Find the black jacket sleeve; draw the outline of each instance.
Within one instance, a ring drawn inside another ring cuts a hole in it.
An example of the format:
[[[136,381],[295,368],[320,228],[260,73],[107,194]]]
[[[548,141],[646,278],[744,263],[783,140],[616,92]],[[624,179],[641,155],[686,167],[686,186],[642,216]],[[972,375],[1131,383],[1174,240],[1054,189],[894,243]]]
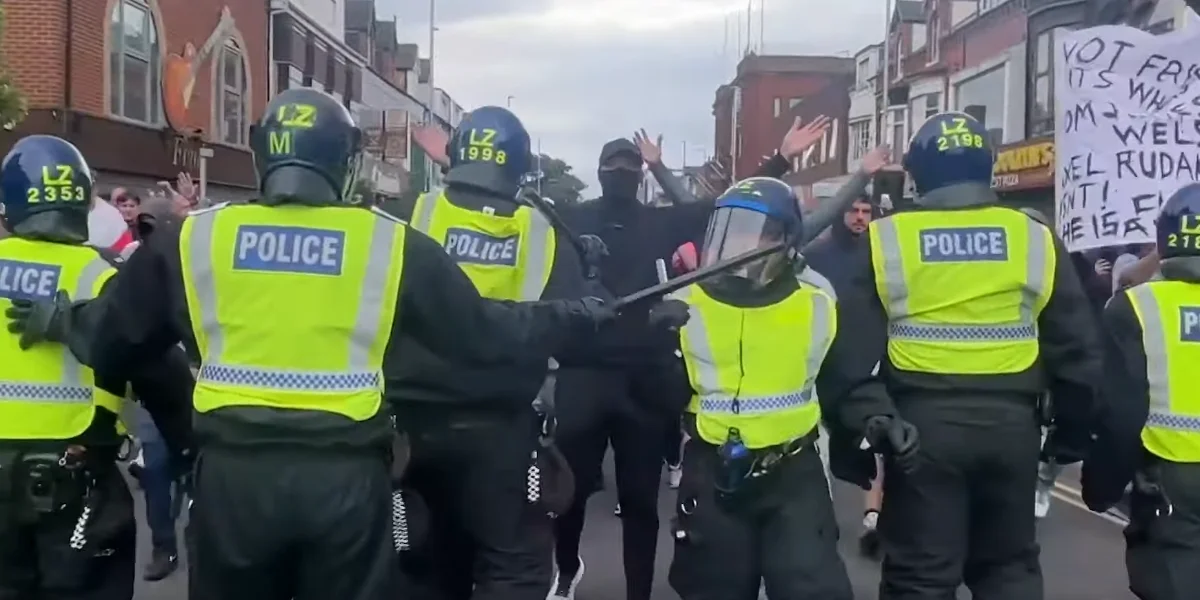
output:
[[[1072,455],[1082,456],[1090,444],[1090,437],[1098,404],[1096,383],[1101,380],[1101,354],[1094,321],[1086,308],[1088,301],[1065,248],[1057,238],[1055,242],[1056,263],[1052,294],[1039,317],[1040,354],[1042,363],[1048,378],[1048,389],[1053,399],[1055,430],[1055,446]]]
[[[841,216],[848,210],[855,199],[862,197],[871,179],[871,175],[862,171],[858,171],[835,193],[834,197],[822,203],[804,219],[802,236],[802,240],[806,243],[817,238],[828,227],[839,222]]]
[[[121,377],[130,381],[143,366],[159,360],[182,341],[195,347],[187,323],[187,312],[179,256],[179,226],[171,226],[159,230],[133,254],[86,312],[74,325],[93,330],[91,345],[91,364],[95,370]]]
[[[688,204],[694,203],[699,201],[692,193],[685,188],[680,179],[676,177],[666,166],[661,163],[654,163],[649,165],[649,169],[654,178],[661,186],[665,195],[673,205]]]
[[[560,301],[513,303],[483,299],[469,279],[438,244],[424,235],[417,235],[411,229],[404,243],[404,283],[401,292],[396,334],[409,335],[426,348],[450,360],[467,364],[480,364],[529,360],[556,354],[572,335],[594,329],[590,319]]]
[[[761,164],[753,176],[756,177],[763,177],[782,178],[790,170],[791,166],[788,160],[777,152]]]
[[[148,411],[169,449],[177,455],[192,446],[191,411],[194,382],[187,355],[180,347],[171,345],[156,355],[151,355],[127,367],[111,365],[108,357],[91,348],[89,357],[101,360],[82,360],[93,365],[98,381],[111,381],[117,384],[109,392],[124,396],[125,381],[129,383],[134,395]],[[124,293],[121,288],[128,274],[121,258],[105,251],[99,251],[109,262],[121,269],[120,273],[108,281],[97,300],[77,306],[71,335],[74,340],[73,347],[95,347],[101,336],[111,336],[106,322],[113,317],[114,296]],[[147,247],[134,252],[134,256],[151,251]],[[160,292],[145,295],[164,297]],[[115,317],[122,318],[118,311]]]
[[[1090,509],[1097,511],[1106,510],[1117,503],[1141,462],[1143,451],[1141,432],[1149,415],[1149,394],[1146,357],[1139,324],[1127,293],[1117,293],[1103,311],[1103,407],[1097,420],[1096,439],[1082,470],[1082,497]]]

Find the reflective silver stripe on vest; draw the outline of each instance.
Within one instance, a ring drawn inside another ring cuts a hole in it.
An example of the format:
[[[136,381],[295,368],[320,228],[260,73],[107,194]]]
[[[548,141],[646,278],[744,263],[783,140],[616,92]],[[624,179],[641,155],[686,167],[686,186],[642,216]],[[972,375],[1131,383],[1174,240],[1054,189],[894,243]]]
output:
[[[298,391],[351,392],[378,389],[382,386],[380,372],[370,364],[370,350],[379,330],[384,311],[395,309],[383,306],[388,273],[393,255],[397,250],[394,243],[395,227],[400,226],[396,221],[376,215],[373,226],[364,280],[374,284],[361,286],[355,321],[348,350],[348,368],[342,371],[285,370],[239,365],[227,365],[220,362],[225,341],[217,310],[217,292],[211,249],[214,242],[215,222],[218,210],[195,213],[189,219],[193,230],[187,244],[192,266],[189,274],[199,304],[200,326],[207,339],[207,349],[196,381],[266,389]]]
[[[1142,337],[1146,358],[1149,406],[1148,426],[1187,431],[1200,431],[1200,417],[1174,414],[1171,409],[1170,396],[1168,350],[1163,327],[1161,312],[1157,299],[1148,285],[1139,285],[1129,289],[1128,294],[1141,317]]]
[[[0,401],[17,401],[39,403],[88,404],[94,401],[94,388],[83,383],[85,379],[85,367],[78,360],[65,344],[61,348],[62,354],[62,376],[59,383],[37,383],[17,381],[0,381]],[[93,298],[97,282],[112,266],[102,258],[97,257],[89,262],[81,271],[75,286],[74,295],[75,300],[88,300]]]
[[[682,333],[686,336],[688,350],[694,357],[686,363],[689,369],[695,369],[694,375],[700,388],[696,390],[701,412],[710,413],[749,414],[776,412],[808,404],[814,399],[814,383],[825,354],[825,349],[832,332],[829,325],[833,303],[830,297],[817,293],[811,295],[813,304],[809,351],[806,360],[806,379],[801,389],[778,395],[731,397],[721,392],[719,374],[709,342],[708,332],[701,312],[694,305],[689,308],[690,318]],[[686,301],[686,294],[677,297]]]
[[[1047,285],[1046,276],[1046,228],[1032,219],[1027,219],[1028,234],[1028,255],[1026,265],[1026,277],[1021,296],[1019,321],[1006,323],[988,324],[921,323],[909,318],[908,300],[910,292],[905,276],[898,231],[894,218],[884,218],[875,223],[881,247],[875,251],[881,252],[884,272],[884,284],[888,296],[885,307],[889,317],[889,338],[894,339],[957,342],[990,341],[1025,341],[1038,339],[1036,305]]]
[[[528,239],[522,241],[521,247],[524,251],[521,271],[524,275],[520,288],[520,301],[535,301],[541,298],[551,265],[546,264],[548,250],[547,237],[552,231],[552,225],[537,208],[521,207],[530,213],[530,227],[527,235]],[[421,197],[414,209],[412,225],[417,230],[427,234],[430,230],[437,203],[440,199],[440,193],[429,192]]]

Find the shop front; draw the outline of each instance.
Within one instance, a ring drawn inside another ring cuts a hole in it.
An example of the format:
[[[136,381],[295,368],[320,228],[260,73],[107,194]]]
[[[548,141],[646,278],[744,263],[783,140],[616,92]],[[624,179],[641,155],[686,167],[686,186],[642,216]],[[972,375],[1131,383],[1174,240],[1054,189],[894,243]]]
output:
[[[1054,145],[1052,136],[1044,136],[1002,146],[998,149],[993,174],[992,185],[1004,204],[1018,208],[1033,208],[1053,219],[1055,210],[1054,201]]]

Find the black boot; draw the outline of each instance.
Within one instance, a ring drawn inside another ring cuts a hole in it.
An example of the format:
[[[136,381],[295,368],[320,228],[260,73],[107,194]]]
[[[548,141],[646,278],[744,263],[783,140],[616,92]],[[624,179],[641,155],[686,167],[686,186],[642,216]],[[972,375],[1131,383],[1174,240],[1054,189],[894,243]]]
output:
[[[143,575],[143,579],[147,581],[159,581],[171,575],[178,567],[178,557],[177,552],[173,551],[158,549],[157,548],[152,551],[152,555],[150,563],[146,565]]]

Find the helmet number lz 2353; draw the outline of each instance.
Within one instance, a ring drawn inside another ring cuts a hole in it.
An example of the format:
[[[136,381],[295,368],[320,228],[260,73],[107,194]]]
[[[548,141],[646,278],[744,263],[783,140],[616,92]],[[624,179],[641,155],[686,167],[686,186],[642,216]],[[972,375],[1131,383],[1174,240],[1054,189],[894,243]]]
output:
[[[88,201],[83,186],[74,185],[74,167],[67,165],[56,165],[55,167],[43,166],[42,171],[42,180],[40,186],[30,187],[27,192],[27,202],[31,204],[46,202],[66,201],[71,202]]]

